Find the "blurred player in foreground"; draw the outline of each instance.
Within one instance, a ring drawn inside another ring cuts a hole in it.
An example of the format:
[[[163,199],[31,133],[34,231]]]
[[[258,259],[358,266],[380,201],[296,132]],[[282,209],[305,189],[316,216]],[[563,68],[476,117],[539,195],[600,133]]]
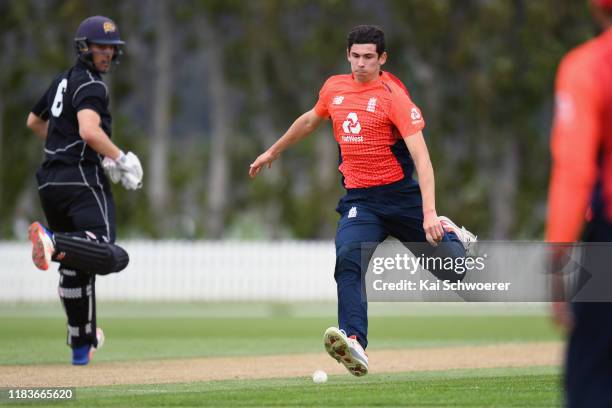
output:
[[[591,0],[591,12],[604,31],[602,34],[570,51],[562,60],[557,73],[555,88],[555,114],[552,137],[552,165],[546,238],[549,243],[569,243],[581,239],[586,242],[612,242],[612,29],[612,0]],[[555,302],[553,306],[553,318],[570,333],[566,359],[565,380],[567,404],[571,407],[612,407],[612,303],[594,302]],[[587,246],[585,256],[589,256]]]
[[[477,238],[464,228],[460,228],[445,217],[436,214],[434,173],[422,132],[425,123],[417,106],[412,102],[406,89],[399,79],[381,69],[387,58],[384,33],[375,26],[357,26],[347,36],[347,57],[353,74],[336,75],[329,78],[320,90],[319,99],[314,108],[300,116],[280,139],[251,164],[249,173],[252,178],[265,166],[270,166],[286,148],[310,134],[326,119],[331,118],[335,138],[340,147],[340,170],[347,193],[339,202],[337,210],[341,217],[337,228],[335,277],[337,285],[339,328],[331,327],[324,334],[324,344],[328,353],[357,377],[368,373],[368,359],[364,350],[367,346],[367,303],[362,296],[362,265],[362,244],[380,243],[390,235],[407,244],[430,242],[428,256],[442,256],[463,257]],[[438,278],[458,281],[464,277],[452,271],[432,271]],[[438,242],[444,242],[445,254],[435,253]],[[416,167],[419,183],[411,177]],[[369,251],[365,257],[368,261],[373,252]]]
[[[594,16],[604,30],[602,34],[570,51],[561,61],[556,78],[555,93],[556,105],[552,136],[552,165],[546,238],[550,243],[570,243],[581,239],[586,242],[612,242],[612,29],[612,0],[591,0],[591,8]],[[553,317],[558,323],[569,331],[569,344],[567,350],[565,380],[567,403],[569,407],[612,407],[612,303],[590,302],[570,303],[557,301],[553,306]],[[588,212],[589,216],[585,227],[585,216]],[[589,256],[587,246],[585,256]]]
[[[49,230],[37,221],[30,225],[29,234],[32,245],[32,258],[38,269],[47,270],[52,260],[59,263],[60,278],[58,292],[67,316],[67,341],[72,350],[72,364],[85,365],[90,361],[91,353],[103,342],[103,332],[96,325],[95,280],[96,274],[102,275],[120,271],[127,266],[129,259],[125,250],[115,244],[115,208],[109,182],[103,171],[103,165],[113,181],[122,183],[127,190],[140,188],[143,173],[139,159],[132,153],[124,154],[111,140],[111,116],[108,109],[109,99],[108,89],[101,77],[118,60],[124,43],[114,22],[106,17],[96,16],[84,20],[77,30],[75,44],[78,57],[74,66],[57,76],[27,118],[27,126],[45,142],[45,160],[36,175],[41,203],[47,219]]]

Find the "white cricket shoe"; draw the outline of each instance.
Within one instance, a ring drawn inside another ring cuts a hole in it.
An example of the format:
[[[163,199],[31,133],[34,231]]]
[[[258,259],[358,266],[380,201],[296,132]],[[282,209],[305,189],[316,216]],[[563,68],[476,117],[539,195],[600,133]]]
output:
[[[52,256],[55,250],[52,235],[43,225],[38,222],[34,222],[30,226],[28,231],[30,240],[32,244],[32,259],[37,268],[44,270],[48,270],[52,259]]]
[[[347,337],[345,332],[335,327],[330,327],[325,331],[324,338],[324,345],[328,354],[338,362],[343,364],[352,375],[357,376],[365,376],[368,372],[368,358],[362,346],[360,345],[355,336]]]
[[[453,232],[463,244],[467,256],[475,256],[477,247],[477,236],[469,231],[463,226],[461,228],[458,226],[447,217],[443,216],[439,216],[438,219],[442,225],[443,229],[449,232]]]

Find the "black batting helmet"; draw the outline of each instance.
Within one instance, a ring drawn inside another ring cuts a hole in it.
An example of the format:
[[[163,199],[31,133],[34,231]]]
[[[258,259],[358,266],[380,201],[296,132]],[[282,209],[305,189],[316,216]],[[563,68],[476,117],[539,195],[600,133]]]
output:
[[[77,54],[82,61],[91,68],[95,70],[90,49],[89,44],[114,45],[116,51],[113,57],[113,61],[117,64],[122,51],[121,47],[126,43],[121,40],[117,26],[110,18],[102,16],[92,16],[84,20],[79,26],[76,33],[74,41]]]

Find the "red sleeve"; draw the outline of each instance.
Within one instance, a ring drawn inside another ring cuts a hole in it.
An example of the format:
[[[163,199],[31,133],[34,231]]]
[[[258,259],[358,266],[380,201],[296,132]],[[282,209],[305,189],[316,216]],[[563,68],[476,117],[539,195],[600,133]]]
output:
[[[330,101],[331,93],[329,89],[330,87],[331,78],[329,78],[322,87],[319,92],[319,97],[317,102],[314,107],[314,110],[317,115],[325,118],[329,116],[328,106]]]
[[[394,87],[392,95],[392,99],[389,114],[389,118],[399,132],[401,137],[411,136],[421,130],[426,126],[420,110],[410,99],[406,93],[398,87]]]
[[[579,239],[597,176],[597,160],[600,141],[600,118],[601,94],[593,70],[584,58],[586,54],[570,54],[564,58],[558,71],[555,89],[555,111],[551,141],[552,165],[548,204],[546,238],[547,242],[572,242]]]

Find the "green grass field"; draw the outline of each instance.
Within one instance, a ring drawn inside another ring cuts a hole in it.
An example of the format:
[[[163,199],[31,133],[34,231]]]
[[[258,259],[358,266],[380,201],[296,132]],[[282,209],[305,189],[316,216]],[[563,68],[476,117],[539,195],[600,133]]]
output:
[[[78,388],[76,401],[63,403],[70,406],[323,406],[519,407],[554,407],[560,405],[559,371],[557,367],[512,368],[435,371],[369,375],[363,378],[332,376],[326,384],[314,385],[309,377],[267,380],[235,380],[155,385],[132,385]],[[288,305],[238,304],[234,305],[198,304],[102,304],[99,311],[99,325],[105,329],[107,343],[96,356],[96,361],[129,361],[177,358],[322,352],[321,338],[324,329],[335,323],[334,305]],[[447,308],[414,306],[418,313],[397,313],[399,306],[373,306],[370,327],[370,347],[374,349],[425,347],[558,340],[559,336],[542,311],[519,311],[513,314],[502,307],[465,308],[466,313],[457,312],[462,305]],[[69,350],[64,344],[64,325],[61,307],[54,305],[0,305],[0,365],[24,365],[68,362]]]
[[[255,407],[262,406],[286,406],[298,407],[305,406],[342,407],[387,406],[434,407],[556,407],[560,405],[558,371],[553,368],[520,369],[456,370],[444,372],[427,372],[387,375],[372,375],[360,379],[344,376],[332,376],[326,384],[314,385],[309,378],[300,378],[277,380],[223,381],[164,385],[116,386],[77,389],[76,400],[63,404],[75,407],[151,407],[164,406],[183,407],[208,406],[212,407],[241,406]],[[18,406],[41,407],[41,403],[18,404]]]

